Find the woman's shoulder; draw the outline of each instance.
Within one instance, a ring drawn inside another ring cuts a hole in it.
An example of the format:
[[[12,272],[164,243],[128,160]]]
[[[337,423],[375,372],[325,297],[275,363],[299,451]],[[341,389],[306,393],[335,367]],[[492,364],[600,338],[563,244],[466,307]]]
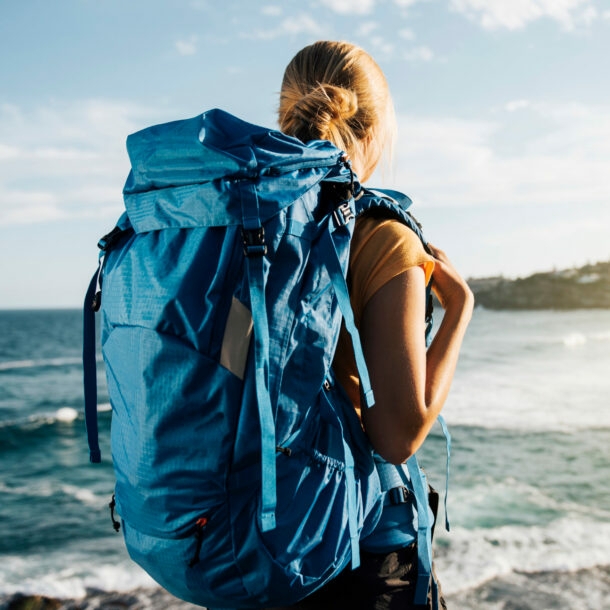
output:
[[[352,264],[389,264],[400,267],[404,270],[412,266],[435,262],[433,258],[425,249],[418,235],[405,224],[399,220],[386,218],[381,219],[364,215],[357,220],[352,243]]]
[[[412,267],[421,266],[424,270],[427,284],[434,268],[434,259],[425,249],[418,235],[401,221],[394,219],[381,219],[364,215],[357,220],[353,238],[350,259],[350,272],[352,296],[362,308],[375,293],[390,280]]]

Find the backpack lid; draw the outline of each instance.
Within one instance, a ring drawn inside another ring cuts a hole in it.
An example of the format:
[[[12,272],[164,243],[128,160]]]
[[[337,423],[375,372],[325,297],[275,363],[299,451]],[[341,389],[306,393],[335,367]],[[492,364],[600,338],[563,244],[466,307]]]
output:
[[[222,110],[214,109],[193,118],[153,126],[130,135],[126,142],[132,168],[123,191],[127,211],[136,232],[172,227],[221,226],[242,223],[242,209],[238,194],[239,182],[249,179],[255,184],[261,220],[265,220],[292,203],[324,178],[331,168],[338,165],[343,153],[328,141],[313,141],[304,145],[300,140],[277,131],[245,122]],[[345,176],[345,181],[349,180],[349,170],[344,168]]]

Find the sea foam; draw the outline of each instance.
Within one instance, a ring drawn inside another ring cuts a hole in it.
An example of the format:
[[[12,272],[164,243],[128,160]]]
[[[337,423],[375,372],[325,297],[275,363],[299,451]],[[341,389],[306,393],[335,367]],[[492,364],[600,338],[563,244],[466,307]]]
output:
[[[125,592],[140,588],[150,588],[159,586],[147,574],[127,557],[110,562],[80,553],[55,555],[49,554],[45,560],[34,563],[25,556],[6,556],[0,571],[0,593],[7,595],[18,593],[29,595],[43,595],[56,598],[76,599],[85,597],[88,589]],[[56,566],[71,566],[60,568]]]
[[[62,407],[56,411],[54,415],[54,419],[59,422],[66,423],[71,423],[77,419],[79,415],[78,411],[76,409],[69,407]]]
[[[571,571],[599,566],[610,566],[610,523],[605,522],[578,520],[564,517],[541,527],[530,527],[518,525],[510,525],[488,529],[482,528],[471,530],[458,527],[452,529],[451,533],[439,532],[439,552],[436,561],[439,577],[444,591],[448,594],[477,587],[489,580],[518,572]]]
[[[59,367],[78,364],[82,364],[82,359],[77,357],[67,357],[63,358],[39,359],[40,360],[30,359],[0,362],[0,371],[7,371],[19,369],[51,367]]]

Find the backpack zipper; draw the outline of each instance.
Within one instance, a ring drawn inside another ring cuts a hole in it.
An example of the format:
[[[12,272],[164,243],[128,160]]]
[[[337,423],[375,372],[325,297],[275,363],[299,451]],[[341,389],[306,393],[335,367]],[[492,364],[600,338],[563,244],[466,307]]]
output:
[[[200,561],[200,554],[203,541],[203,534],[208,522],[208,519],[205,515],[196,521],[196,527],[195,532],[196,544],[195,551],[188,565],[192,568]]]

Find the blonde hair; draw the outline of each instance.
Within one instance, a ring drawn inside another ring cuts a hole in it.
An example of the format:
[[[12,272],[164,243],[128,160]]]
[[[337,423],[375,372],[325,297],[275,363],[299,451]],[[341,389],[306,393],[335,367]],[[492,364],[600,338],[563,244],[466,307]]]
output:
[[[287,66],[284,74],[280,96],[279,115],[280,129],[285,133],[296,137],[305,142],[318,139],[329,140],[349,156],[361,180],[366,180],[374,170],[380,159],[384,150],[391,150],[396,129],[393,105],[386,79],[382,71],[369,54],[359,47],[347,42],[319,41],[299,51]]]

